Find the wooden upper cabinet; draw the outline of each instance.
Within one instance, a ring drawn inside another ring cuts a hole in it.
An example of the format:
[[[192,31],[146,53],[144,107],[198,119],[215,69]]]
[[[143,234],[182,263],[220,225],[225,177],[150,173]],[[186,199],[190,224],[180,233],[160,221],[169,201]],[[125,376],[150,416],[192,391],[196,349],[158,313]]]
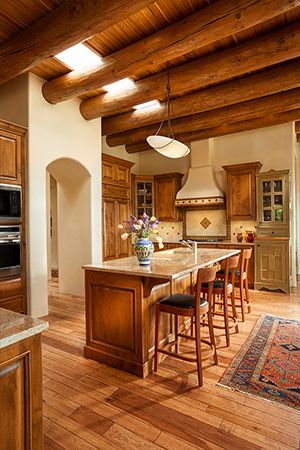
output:
[[[121,158],[114,157],[106,154],[102,154],[102,182],[104,183],[126,187],[126,188],[130,188],[130,171],[133,164],[132,162],[120,159]]]
[[[290,199],[289,192],[290,174],[289,170],[284,170],[280,171],[270,170],[269,172],[259,173],[257,176],[257,215],[258,235],[276,236],[284,236],[288,237],[290,234],[289,228],[290,216],[289,212],[290,208]]]
[[[177,173],[171,173],[156,175],[154,177],[155,201],[155,214],[160,221],[178,221],[182,220],[182,213],[181,208],[176,208],[175,205],[176,193],[180,190],[181,186],[181,182],[183,174],[175,172]]]
[[[26,131],[24,128],[0,120],[0,183],[11,184],[22,184],[22,180],[23,142],[23,137]]]
[[[256,173],[261,169],[262,165],[260,162],[252,162],[250,163],[222,166],[226,173],[226,194],[227,214],[227,218],[231,220],[256,220]]]
[[[120,237],[121,234],[117,224],[121,224],[128,219],[131,211],[131,198],[130,194],[131,180],[131,168],[134,163],[108,155],[102,154],[102,205],[103,227],[103,261],[129,256],[131,249],[131,240],[123,241]]]

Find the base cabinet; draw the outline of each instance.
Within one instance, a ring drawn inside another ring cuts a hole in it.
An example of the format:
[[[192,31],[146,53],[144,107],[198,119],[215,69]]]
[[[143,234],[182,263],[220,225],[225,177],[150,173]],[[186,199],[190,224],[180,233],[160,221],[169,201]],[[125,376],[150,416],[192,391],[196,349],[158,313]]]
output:
[[[255,274],[255,289],[267,288],[268,289],[275,290],[279,289],[286,293],[290,292],[289,254],[289,239],[287,238],[281,240],[274,238],[276,239],[269,238],[271,239],[257,239],[255,242],[255,253],[256,257]]]
[[[4,450],[42,450],[43,446],[42,427],[42,393],[41,348],[41,339],[39,334],[14,344],[0,350],[0,402],[1,408],[0,431],[1,441],[0,448]]]

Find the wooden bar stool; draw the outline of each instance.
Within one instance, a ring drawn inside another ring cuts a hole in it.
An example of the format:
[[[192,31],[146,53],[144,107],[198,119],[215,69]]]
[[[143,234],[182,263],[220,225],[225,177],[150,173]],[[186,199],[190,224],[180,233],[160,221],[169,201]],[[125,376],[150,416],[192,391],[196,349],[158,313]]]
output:
[[[240,304],[234,305],[241,308],[242,321],[245,322],[245,302],[247,305],[249,314],[251,312],[251,308],[249,292],[248,283],[248,273],[249,261],[251,257],[252,253],[252,249],[251,248],[247,249],[242,249],[240,255],[239,266],[235,273],[237,284],[238,283]],[[217,272],[217,278],[224,278],[224,269],[222,269]],[[245,295],[243,294],[245,290]]]
[[[227,347],[230,346],[230,329],[234,327],[237,334],[239,332],[237,320],[237,315],[236,311],[235,298],[234,286],[235,280],[235,273],[237,269],[239,264],[239,260],[240,256],[238,255],[227,258],[225,261],[224,273],[223,274],[222,279],[216,279],[213,285],[213,315],[220,315],[224,317],[224,325],[218,325],[214,324],[213,327],[219,329],[225,329],[226,345]],[[231,302],[232,314],[229,314],[228,307],[228,297],[230,294]],[[220,304],[223,310],[219,312],[215,312],[215,305]],[[209,288],[206,284],[202,285],[202,292],[207,293]],[[220,299],[220,301],[215,301],[217,295]],[[232,324],[228,323],[230,318],[233,322]]]
[[[195,295],[187,294],[173,294],[163,299],[156,304],[155,346],[154,365],[154,370],[156,373],[158,366],[158,353],[162,353],[183,360],[197,363],[198,377],[198,382],[199,386],[203,385],[202,365],[201,354],[201,342],[208,344],[213,350],[214,364],[218,364],[214,335],[212,319],[212,297],[213,283],[216,277],[216,267],[199,269],[197,273],[197,280],[195,288]],[[159,334],[160,316],[161,312],[171,314],[175,316],[175,339],[159,348]],[[179,353],[179,337],[195,340],[196,346],[196,358],[188,357]],[[191,317],[191,323],[195,322],[195,337],[187,335],[178,331],[178,316]],[[200,330],[201,322],[203,318],[207,318],[209,330],[210,341],[201,338]],[[208,286],[206,299],[201,298],[202,284],[206,282]],[[175,345],[175,352],[166,349],[167,346],[172,346]]]

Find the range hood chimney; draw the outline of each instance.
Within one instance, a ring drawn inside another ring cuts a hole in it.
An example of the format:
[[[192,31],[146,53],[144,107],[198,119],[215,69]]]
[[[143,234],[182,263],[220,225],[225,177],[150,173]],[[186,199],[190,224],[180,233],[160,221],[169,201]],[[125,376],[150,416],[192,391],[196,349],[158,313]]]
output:
[[[182,189],[177,194],[175,202],[175,206],[190,207],[194,206],[203,207],[213,207],[218,208],[225,205],[225,199],[224,194],[216,182],[210,160],[213,142],[212,140],[206,140],[192,143],[191,148],[191,167],[189,170],[186,182]]]

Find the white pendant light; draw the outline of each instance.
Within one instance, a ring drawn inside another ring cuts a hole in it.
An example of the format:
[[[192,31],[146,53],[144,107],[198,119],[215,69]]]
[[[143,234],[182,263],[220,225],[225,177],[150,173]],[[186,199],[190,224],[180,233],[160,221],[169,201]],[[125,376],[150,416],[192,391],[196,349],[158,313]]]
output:
[[[168,136],[163,136],[159,135],[159,133],[165,120],[164,117],[155,135],[151,135],[146,138],[148,144],[158,152],[163,155],[170,158],[180,158],[185,156],[189,154],[190,150],[186,144],[176,140],[172,129],[171,122],[171,111],[173,112],[171,104],[171,94],[169,76],[169,66],[167,66],[167,83],[166,88],[167,96],[167,100],[165,108],[165,112],[167,112]]]
[[[180,158],[186,156],[191,150],[183,143],[176,140],[172,138],[158,135],[151,135],[146,138],[148,144],[152,147],[158,152],[165,156],[172,158]]]

